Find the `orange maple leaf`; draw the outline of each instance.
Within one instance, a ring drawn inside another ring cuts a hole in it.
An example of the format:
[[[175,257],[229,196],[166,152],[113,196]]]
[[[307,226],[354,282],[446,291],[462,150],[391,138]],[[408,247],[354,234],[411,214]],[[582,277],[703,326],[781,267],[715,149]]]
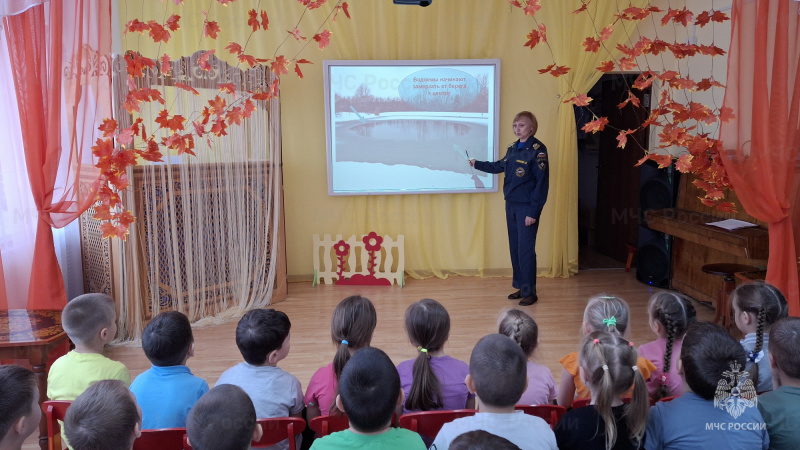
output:
[[[177,88],[179,88],[187,91],[192,93],[198,97],[199,93],[196,89],[186,84],[177,82],[173,85]]]
[[[112,142],[110,138],[102,139],[98,138],[95,145],[91,147],[93,154],[100,159],[105,158],[110,158],[113,154],[113,150],[114,150]]]
[[[319,45],[320,50],[324,49],[328,46],[330,42],[330,38],[332,33],[328,30],[324,30],[322,33],[318,33],[313,36],[313,38]]]
[[[224,83],[218,85],[219,90],[222,92],[235,95],[236,91],[235,85],[232,83]]]
[[[658,163],[658,168],[665,168],[671,165],[673,160],[672,156],[667,154],[651,154],[650,159]]]
[[[98,228],[99,231],[102,232],[102,238],[104,239],[113,237],[120,238],[124,240],[128,233],[128,228],[124,227],[118,227],[112,222],[108,221],[100,224]]]
[[[562,102],[563,103],[568,103],[572,102],[575,106],[588,106],[592,99],[592,98],[585,94],[580,94],[569,99]]]
[[[125,56],[127,72],[130,76],[137,77],[143,76],[143,71],[153,67],[155,67],[155,62],[148,58],[144,58],[137,53],[129,51]]]
[[[159,162],[163,160],[163,156],[158,145],[152,138],[148,143],[146,150],[137,152],[139,156],[146,160],[154,162]]]
[[[191,150],[195,147],[193,135],[187,134],[182,135],[176,133],[171,136],[165,140],[165,145],[169,148],[177,150],[179,156],[180,155],[186,153],[196,156],[196,154]]]
[[[614,70],[615,65],[613,60],[608,60],[603,62],[598,66],[595,69],[601,72],[606,73],[611,71]]]
[[[624,130],[620,131],[616,139],[618,142],[617,148],[623,148],[626,146],[627,140],[627,136],[635,132],[635,130],[633,130],[627,129],[629,130]]]
[[[288,66],[290,61],[286,59],[283,55],[278,55],[275,59],[271,64],[271,71],[279,76],[282,74],[288,74]]]
[[[251,8],[248,12],[248,19],[247,24],[252,27],[252,32],[258,31],[260,24],[258,20],[258,14],[256,10]]]
[[[625,107],[629,102],[633,104],[634,106],[638,107],[640,106],[640,102],[639,98],[635,95],[634,95],[632,91],[628,90],[628,96],[626,100],[618,105],[618,108],[621,109]]]
[[[243,53],[243,49],[241,45],[237,43],[233,42],[229,42],[229,44],[224,48],[227,50],[232,54],[236,54],[238,55]]]
[[[243,118],[243,112],[241,107],[234,107],[229,110],[226,114],[226,118],[228,125],[233,124],[240,125]]]
[[[532,49],[537,45],[538,45],[541,40],[541,35],[539,31],[534,29],[526,36],[528,40],[523,45]]]
[[[586,132],[595,133],[604,129],[605,125],[610,121],[605,117],[600,117],[596,119],[585,124],[581,129]]]
[[[550,72],[551,76],[558,77],[566,74],[571,70],[569,67],[565,66],[554,66]]]
[[[167,110],[161,110],[157,117],[154,121],[158,124],[173,131],[183,130],[183,124],[186,120],[183,116],[179,115],[175,115],[170,118]]]
[[[227,127],[223,118],[221,117],[215,121],[210,131],[217,136],[222,136],[227,135],[226,129]]]
[[[102,204],[107,204],[112,207],[114,207],[121,204],[121,198],[118,193],[113,190],[107,185],[103,184],[98,190],[97,197]]]
[[[99,220],[109,220],[113,217],[110,211],[110,206],[106,204],[102,204],[94,207],[95,214],[94,214],[93,218]]]
[[[597,53],[600,48],[600,41],[592,37],[586,37],[586,38],[581,45],[585,47],[585,51],[590,52]]]
[[[118,126],[117,122],[113,118],[109,119],[108,118],[103,120],[102,124],[98,128],[98,130],[103,131],[103,137],[109,137],[114,135]]]
[[[256,66],[258,64],[257,59],[253,56],[252,55],[240,54],[237,58],[240,63],[244,63],[248,64],[251,68]]]
[[[722,49],[713,45],[698,45],[697,48],[698,52],[702,54],[708,55],[713,57],[725,55],[727,53]]]
[[[262,10],[260,13],[261,21],[261,25],[264,30],[268,30],[269,28],[269,20],[268,15],[266,11]]]
[[[627,70],[632,70],[637,69],[638,65],[635,58],[631,56],[632,57],[626,57],[619,60],[618,65],[619,69],[624,71]]]
[[[212,39],[216,39],[218,34],[221,30],[216,21],[208,21],[206,20],[204,24],[203,31],[203,36],[208,37]]]
[[[680,10],[669,8],[667,14],[662,18],[661,25],[664,26],[671,20],[675,23],[679,23],[684,26],[688,26],[689,22],[693,22],[694,13],[689,10],[685,7]]]
[[[535,13],[541,9],[540,0],[528,0],[526,5],[523,11],[524,11],[525,15],[529,15],[533,16]]]
[[[676,169],[680,172],[684,173],[688,173],[691,171],[692,161],[694,157],[691,153],[684,153],[676,160],[675,165]]]
[[[227,106],[226,100],[218,95],[212,100],[208,101],[210,108],[211,106],[210,113],[213,115],[219,115],[223,113]]]
[[[542,74],[550,72],[555,66],[555,64],[551,64],[546,67],[537,71],[541,74]]]

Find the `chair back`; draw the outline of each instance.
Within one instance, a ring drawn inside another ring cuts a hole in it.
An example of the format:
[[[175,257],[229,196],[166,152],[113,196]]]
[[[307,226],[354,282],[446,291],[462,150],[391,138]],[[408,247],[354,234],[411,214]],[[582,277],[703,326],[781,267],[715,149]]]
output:
[[[671,396],[662,398],[657,401],[659,402],[669,402],[681,396],[679,395],[675,395],[677,396]]]
[[[268,447],[276,444],[288,439],[289,447],[290,450],[296,450],[296,436],[302,434],[306,427],[306,423],[304,419],[297,417],[284,417],[280,418],[258,419],[257,423],[261,425],[263,433],[262,438],[258,441],[252,441],[251,448],[257,448]]]
[[[460,409],[458,410],[430,411],[426,411],[403,414],[399,420],[400,427],[413,431],[425,436],[433,437],[437,435],[444,424],[451,422],[459,418],[471,416],[477,413],[477,410],[471,409]]]
[[[572,404],[572,408],[575,409],[587,406],[591,403],[591,398],[579,398],[574,400]],[[620,399],[626,404],[630,404],[633,398],[629,396],[625,396]],[[655,402],[652,398],[649,398],[649,402],[650,406],[654,406]]]
[[[71,405],[72,401],[59,401],[49,400],[42,403],[42,409],[46,417],[47,426],[48,450],[61,450],[60,426],[59,425],[58,420],[63,421],[68,407]]]
[[[544,405],[538,405],[534,406],[524,405],[516,405],[515,409],[522,411],[526,414],[542,418],[550,425],[552,430],[554,430],[557,424],[567,411],[563,406],[546,404]]]
[[[323,437],[335,432],[343,431],[349,428],[349,420],[346,414],[342,413],[337,414],[324,415],[313,418],[308,425],[316,434],[317,438]]]
[[[163,429],[157,429],[143,430],[140,437],[134,441],[133,450],[150,450],[154,449],[167,450],[181,450],[183,447],[186,428],[165,428]]]

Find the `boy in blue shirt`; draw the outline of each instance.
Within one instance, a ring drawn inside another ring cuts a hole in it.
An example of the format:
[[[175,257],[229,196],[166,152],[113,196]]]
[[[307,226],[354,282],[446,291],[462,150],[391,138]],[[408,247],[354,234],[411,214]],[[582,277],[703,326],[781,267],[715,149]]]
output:
[[[142,429],[151,429],[185,427],[188,414],[199,398],[209,390],[208,384],[201,378],[194,376],[186,365],[187,360],[194,355],[194,342],[191,326],[186,315],[177,311],[168,311],[158,315],[145,327],[142,338],[142,348],[153,366],[138,376],[129,387],[136,397],[142,411],[143,420]]]

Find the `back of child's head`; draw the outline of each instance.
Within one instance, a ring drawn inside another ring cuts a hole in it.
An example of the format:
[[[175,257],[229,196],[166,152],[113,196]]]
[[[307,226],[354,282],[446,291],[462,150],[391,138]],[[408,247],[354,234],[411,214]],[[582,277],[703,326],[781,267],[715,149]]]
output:
[[[191,325],[186,315],[177,311],[168,311],[159,314],[150,321],[144,329],[142,337],[142,348],[147,357],[154,366],[175,366],[184,364],[188,353],[194,341]]]
[[[638,353],[632,343],[625,339],[619,333],[600,331],[594,331],[584,338],[580,353],[580,365],[583,370],[587,385],[593,393],[594,407],[604,420],[606,435],[606,448],[612,448],[617,440],[617,432],[612,407],[613,402],[634,385],[633,399],[625,410],[625,417],[631,436],[625,437],[639,442],[645,433],[649,403],[646,381],[637,367]]]
[[[728,371],[743,370],[746,358],[745,350],[725,329],[715,324],[707,322],[696,322],[690,325],[684,337],[680,356],[684,371],[684,380],[694,393],[706,400],[713,400],[719,382],[727,379],[724,373]]]
[[[389,425],[398,401],[401,387],[398,373],[390,358],[381,349],[366,347],[355,352],[343,371],[338,385],[340,400],[351,426],[358,431],[366,433],[379,431]]]
[[[333,363],[333,367],[336,378],[340,378],[342,371],[350,358],[349,348],[358,349],[369,346],[377,323],[377,315],[373,304],[369,299],[358,295],[354,295],[346,298],[339,303],[333,311],[331,325],[331,337],[337,348]]]
[[[441,399],[442,395],[439,380],[431,367],[429,354],[441,350],[448,339],[450,328],[450,317],[445,308],[437,301],[430,299],[424,299],[410,305],[405,314],[405,328],[410,341],[417,347],[418,355],[413,366],[413,380],[405,406],[407,410],[433,410],[441,408],[443,404]]]
[[[663,373],[661,383],[655,395],[655,400],[669,396],[668,375],[671,369],[671,364],[674,342],[678,339],[682,339],[689,325],[696,322],[696,311],[689,298],[682,294],[672,291],[659,291],[650,297],[648,308],[650,318],[660,324],[665,329],[666,347],[663,363]]]
[[[62,312],[61,320],[63,328],[73,342],[83,345],[91,344],[98,337],[98,333],[104,328],[110,327],[116,321],[116,313],[114,301],[110,296],[100,293],[90,293],[78,296],[67,303]]]
[[[756,339],[755,347],[747,356],[750,361],[755,362],[759,359],[758,355],[762,351],[764,334],[770,330],[771,325],[781,318],[788,316],[788,304],[783,294],[775,287],[762,281],[754,281],[739,285],[731,295],[731,302],[739,311],[753,314],[757,320]],[[754,380],[758,380],[758,364],[753,364],[750,369]]]
[[[448,450],[521,450],[518,446],[505,438],[496,435],[483,430],[475,430],[461,434],[452,441]]]
[[[192,408],[187,418],[187,434],[192,448],[196,450],[244,450],[249,449],[257,421],[255,409],[251,399],[239,386],[225,384],[216,386],[203,395]]]
[[[535,321],[529,315],[522,311],[517,309],[512,309],[504,314],[499,323],[499,333],[507,336],[511,338],[521,347],[527,358],[530,358],[537,346],[538,342],[538,327]]]
[[[30,416],[30,426],[23,431],[26,435],[19,438],[23,440],[38,427],[41,415],[38,403],[38,386],[35,374],[31,370],[17,365],[1,365],[0,370],[0,443],[4,439],[16,422],[22,417]]]
[[[770,337],[769,352],[774,363],[787,377],[794,379],[800,380],[800,318],[796,317],[786,317],[779,320],[772,325],[770,332]]]
[[[284,312],[271,309],[256,309],[248,312],[239,321],[236,331],[236,343],[245,361],[252,365],[260,366],[265,364],[270,353],[281,348],[290,332],[291,323],[288,317]]]
[[[590,298],[584,312],[584,324],[588,326],[589,332],[594,331],[600,331],[617,332],[622,335],[625,335],[629,324],[630,311],[627,302],[622,298],[605,294],[600,294]]]
[[[490,334],[478,341],[471,354],[469,371],[475,387],[476,393],[482,403],[493,407],[506,407],[515,405],[525,391],[527,379],[526,357],[522,349],[505,335],[497,334]]]
[[[129,389],[120,380],[102,380],[93,384],[74,400],[67,410],[64,421],[65,433],[71,447],[77,450],[131,449],[141,425],[141,414],[135,399]]]

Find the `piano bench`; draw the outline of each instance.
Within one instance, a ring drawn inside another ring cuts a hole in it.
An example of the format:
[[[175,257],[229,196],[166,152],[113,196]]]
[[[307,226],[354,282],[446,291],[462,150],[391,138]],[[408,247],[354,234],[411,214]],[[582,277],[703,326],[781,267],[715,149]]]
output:
[[[702,265],[702,271],[709,274],[723,277],[722,284],[715,307],[716,311],[714,322],[719,324],[729,331],[731,326],[731,314],[732,306],[730,303],[730,296],[735,288],[736,280],[736,274],[740,273],[755,272],[761,270],[757,267],[743,264],[729,263],[718,263]]]

